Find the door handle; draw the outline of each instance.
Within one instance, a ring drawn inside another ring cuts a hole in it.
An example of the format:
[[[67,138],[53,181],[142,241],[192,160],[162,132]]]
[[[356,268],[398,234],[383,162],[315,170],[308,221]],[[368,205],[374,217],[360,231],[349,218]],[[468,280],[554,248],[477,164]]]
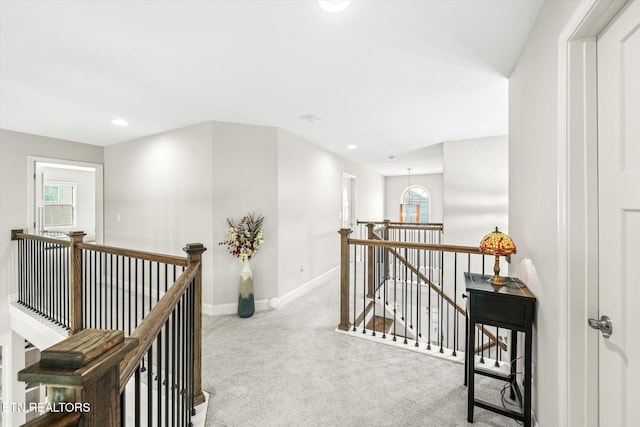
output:
[[[612,333],[612,323],[609,317],[605,315],[601,315],[600,320],[594,319],[588,319],[588,323],[591,328],[598,330],[600,330],[604,338],[609,338]]]

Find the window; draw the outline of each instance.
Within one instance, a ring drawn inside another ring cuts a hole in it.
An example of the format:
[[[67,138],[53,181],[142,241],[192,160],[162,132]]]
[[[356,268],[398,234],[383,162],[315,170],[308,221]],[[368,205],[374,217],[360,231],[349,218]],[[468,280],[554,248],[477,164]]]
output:
[[[401,218],[401,222],[412,222],[429,223],[430,206],[430,196],[428,191],[425,187],[418,185],[412,185],[403,192],[401,203],[403,207],[407,206],[402,212],[406,212],[408,216],[413,216],[410,218]]]
[[[45,182],[43,188],[43,211],[42,218],[44,227],[71,226],[75,225],[75,193],[76,187],[74,183],[61,183]]]

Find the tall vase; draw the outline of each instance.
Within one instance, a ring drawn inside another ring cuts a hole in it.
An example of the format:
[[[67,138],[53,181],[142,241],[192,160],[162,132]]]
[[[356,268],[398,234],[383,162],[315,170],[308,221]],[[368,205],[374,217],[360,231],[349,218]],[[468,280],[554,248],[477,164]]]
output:
[[[240,274],[239,294],[238,307],[238,316],[242,318],[246,318],[250,317],[254,314],[255,310],[252,273],[249,261],[243,261],[243,267]]]

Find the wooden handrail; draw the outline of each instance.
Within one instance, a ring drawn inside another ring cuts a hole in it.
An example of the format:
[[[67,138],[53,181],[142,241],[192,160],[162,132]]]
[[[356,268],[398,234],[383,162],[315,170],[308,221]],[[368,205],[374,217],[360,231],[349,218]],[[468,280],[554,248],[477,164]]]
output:
[[[174,285],[170,287],[160,300],[148,314],[135,330],[131,333],[130,337],[138,340],[137,346],[127,353],[120,365],[120,393],[123,392],[129,380],[133,375],[140,362],[151,346],[158,333],[163,327],[176,305],[192,282],[201,271],[201,263],[197,262],[188,266],[186,270],[179,276]]]
[[[384,247],[413,249],[463,253],[472,254],[481,254],[479,247],[436,244],[419,243],[394,241],[357,239],[348,239],[348,243],[351,244],[356,245]]]
[[[382,225],[386,225],[395,227],[404,228],[414,227],[418,229],[428,229],[439,230],[443,229],[443,223],[420,223],[400,222],[396,222],[387,220],[381,221],[364,221],[358,220],[357,225],[369,224]]]
[[[14,241],[20,239],[26,239],[40,241],[57,245],[69,247],[71,243],[68,239],[63,239],[29,234],[24,232],[24,230],[11,230],[11,240]]]
[[[81,243],[76,246],[81,249],[94,251],[121,256],[124,256],[149,261],[173,265],[186,267],[188,263],[187,257],[174,256],[143,251],[93,244],[91,243]]]
[[[76,247],[85,250],[89,250],[116,255],[129,257],[149,261],[169,264],[173,265],[186,267],[188,263],[187,257],[169,255],[137,250],[115,247],[83,242],[78,242]],[[71,246],[71,241],[67,239],[62,239],[31,234],[26,233],[22,230],[12,230],[11,235],[11,240],[24,239],[35,240],[62,246]],[[71,234],[80,232],[71,232]]]

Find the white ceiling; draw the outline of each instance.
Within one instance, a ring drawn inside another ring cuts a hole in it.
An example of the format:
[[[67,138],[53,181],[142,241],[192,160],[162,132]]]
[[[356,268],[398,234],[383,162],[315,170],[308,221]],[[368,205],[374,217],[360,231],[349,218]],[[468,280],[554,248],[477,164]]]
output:
[[[443,141],[507,134],[508,78],[540,8],[542,0],[354,0],[342,14],[327,14],[312,0],[113,1],[46,1],[0,1],[0,128],[99,145],[108,145],[210,120],[247,123],[279,127],[386,175],[405,174],[409,166],[413,174],[442,171],[442,149],[432,146]],[[114,127],[110,121],[118,116],[129,120],[128,128]],[[310,114],[322,118],[312,123],[299,117]],[[348,144],[357,144],[358,150],[346,150]]]

